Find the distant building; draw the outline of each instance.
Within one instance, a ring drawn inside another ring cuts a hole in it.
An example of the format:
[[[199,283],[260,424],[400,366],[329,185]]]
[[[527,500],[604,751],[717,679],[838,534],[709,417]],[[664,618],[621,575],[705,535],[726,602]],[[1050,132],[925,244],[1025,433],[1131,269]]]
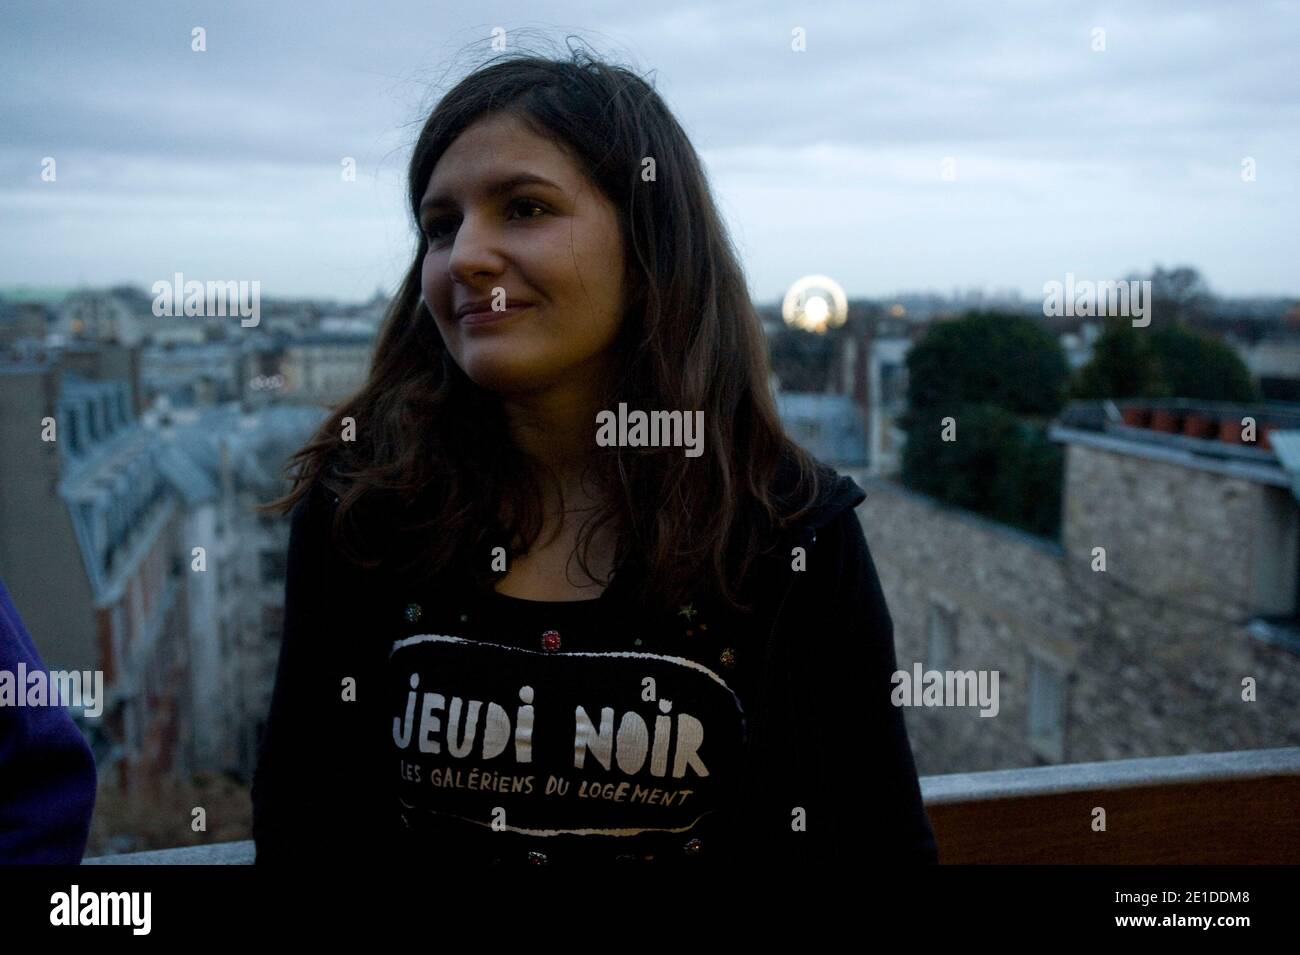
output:
[[[34,302],[25,303],[0,300],[0,350],[16,347],[20,342],[38,342],[46,336],[50,322],[50,311],[44,304]]]
[[[141,350],[141,384],[145,402],[151,406],[160,397],[165,396],[173,407],[194,405],[205,406],[238,400],[240,396],[241,351],[235,343],[222,341],[195,345],[150,346]]]
[[[244,411],[237,402],[219,406],[153,414],[147,426],[157,434],[157,465],[184,502],[185,516],[180,531],[189,571],[186,576],[192,707],[201,717],[189,729],[195,767],[252,771],[272,688],[283,623],[283,605],[289,526],[286,518],[255,513],[254,507],[288,490],[278,469],[310,435],[322,417],[318,409],[288,405]],[[207,572],[194,572],[195,548],[202,547]]]
[[[865,467],[868,460],[860,407],[848,395],[834,395],[780,392],[776,396],[779,414],[789,436],[802,447],[823,462],[834,467],[857,469]]]
[[[148,331],[145,322],[145,315],[153,316],[149,313],[141,313],[130,299],[111,292],[96,290],[85,290],[70,294],[57,309],[57,318],[51,330],[71,340],[81,340],[93,342],[114,342],[126,346],[137,346],[143,341]]]
[[[868,433],[870,473],[874,475],[897,474],[901,467],[901,453],[906,438],[898,422],[907,409],[908,380],[906,358],[913,341],[905,337],[875,339],[872,344],[868,369]]]
[[[209,407],[171,408],[165,399],[149,410],[139,408],[140,349],[113,344],[72,343],[37,360],[0,359],[0,570],[48,668],[102,672],[105,694],[102,716],[74,714],[94,749],[102,780],[127,790],[147,779],[209,769],[251,772],[272,685],[282,629],[288,522],[284,517],[256,514],[252,508],[288,490],[282,469],[320,421],[320,409],[287,405],[246,412],[236,401]]]
[[[49,669],[102,670],[106,698],[101,716],[80,721],[96,753],[101,773],[125,786],[135,771],[164,774],[185,768],[179,732],[194,716],[189,710],[183,574],[177,531],[183,515],[154,461],[151,439],[137,423],[128,379],[89,377],[55,362],[0,365],[0,444],[6,450],[0,465],[0,571]],[[99,356],[69,353],[83,372],[101,373],[126,364],[117,348],[103,347]],[[52,421],[57,441],[42,440]]]
[[[1235,339],[1228,339],[1253,375],[1258,379],[1264,397],[1272,400],[1300,401],[1300,331],[1292,328],[1281,328],[1252,342]]]
[[[283,388],[280,397],[330,408],[339,403],[364,384],[376,341],[372,333],[354,329],[335,332],[312,332],[290,340],[284,346],[280,367],[283,378]]]

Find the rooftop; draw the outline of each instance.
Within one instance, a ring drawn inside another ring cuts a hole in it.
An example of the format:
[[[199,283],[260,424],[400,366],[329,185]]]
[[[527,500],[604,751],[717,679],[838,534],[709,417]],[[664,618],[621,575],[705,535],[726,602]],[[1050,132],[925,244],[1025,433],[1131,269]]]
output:
[[[1300,500],[1300,404],[1273,402],[1243,404],[1171,398],[1085,401],[1072,401],[1048,430],[1050,438],[1217,472],[1261,483],[1291,488]]]

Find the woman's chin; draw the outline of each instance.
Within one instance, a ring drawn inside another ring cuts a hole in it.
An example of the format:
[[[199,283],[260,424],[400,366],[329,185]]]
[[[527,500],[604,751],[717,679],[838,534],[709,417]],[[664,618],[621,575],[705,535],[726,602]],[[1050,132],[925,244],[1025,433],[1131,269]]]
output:
[[[522,362],[515,356],[494,359],[481,355],[478,359],[470,361],[465,368],[466,375],[479,387],[504,394],[536,391],[546,387],[555,380],[553,375],[539,374],[537,366]]]

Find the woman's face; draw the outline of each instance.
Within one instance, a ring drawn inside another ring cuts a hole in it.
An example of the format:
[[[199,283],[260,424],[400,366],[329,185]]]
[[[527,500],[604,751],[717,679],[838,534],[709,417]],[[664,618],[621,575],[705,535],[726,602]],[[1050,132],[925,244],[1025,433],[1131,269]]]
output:
[[[515,117],[497,113],[479,120],[459,135],[440,158],[427,185],[418,221],[428,243],[421,276],[423,297],[451,354],[465,374],[479,386],[503,393],[529,393],[568,383],[588,384],[608,372],[609,351],[622,321],[624,252],[616,209],[563,150],[534,134]],[[486,302],[485,314],[466,320],[457,310],[473,302]],[[508,307],[504,312],[491,311],[494,300]],[[510,182],[528,176],[532,181]]]

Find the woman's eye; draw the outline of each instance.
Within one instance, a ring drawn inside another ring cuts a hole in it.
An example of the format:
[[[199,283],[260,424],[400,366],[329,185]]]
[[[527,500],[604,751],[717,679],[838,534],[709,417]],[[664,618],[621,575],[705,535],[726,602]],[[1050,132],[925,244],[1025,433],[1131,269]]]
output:
[[[434,243],[441,235],[439,226],[445,223],[446,219],[437,219],[427,224],[422,230],[427,240]]]
[[[450,224],[449,218],[445,217],[432,221],[422,228],[422,232],[429,243],[435,243],[444,236],[444,228]],[[535,200],[521,198],[512,201],[507,208],[512,210],[521,209],[529,211],[535,210],[542,213],[548,213],[547,208]],[[524,215],[520,218],[528,219],[537,218],[537,215]]]
[[[536,209],[542,212],[548,211],[541,204],[531,199],[521,198],[511,203],[511,208],[529,208]],[[535,216],[528,216],[525,218],[535,218]]]

